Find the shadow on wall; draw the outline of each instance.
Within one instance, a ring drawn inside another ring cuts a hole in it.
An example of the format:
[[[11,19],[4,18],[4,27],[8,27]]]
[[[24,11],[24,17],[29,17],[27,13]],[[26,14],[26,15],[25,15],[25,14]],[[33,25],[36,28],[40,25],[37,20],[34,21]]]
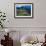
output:
[[[13,41],[13,46],[21,46],[21,45],[20,41],[14,40]]]

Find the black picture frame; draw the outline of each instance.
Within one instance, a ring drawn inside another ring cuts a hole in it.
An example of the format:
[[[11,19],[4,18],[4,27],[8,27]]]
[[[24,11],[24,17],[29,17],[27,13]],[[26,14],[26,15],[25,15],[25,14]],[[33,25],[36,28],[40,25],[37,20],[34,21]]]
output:
[[[14,3],[14,18],[33,18],[33,3]]]

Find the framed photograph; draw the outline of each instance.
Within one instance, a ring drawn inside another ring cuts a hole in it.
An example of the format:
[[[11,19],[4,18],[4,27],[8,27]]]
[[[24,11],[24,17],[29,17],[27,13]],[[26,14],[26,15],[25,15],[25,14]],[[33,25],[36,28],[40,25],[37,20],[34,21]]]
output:
[[[32,17],[32,12],[33,6],[32,8],[32,3],[14,3],[14,17]]]

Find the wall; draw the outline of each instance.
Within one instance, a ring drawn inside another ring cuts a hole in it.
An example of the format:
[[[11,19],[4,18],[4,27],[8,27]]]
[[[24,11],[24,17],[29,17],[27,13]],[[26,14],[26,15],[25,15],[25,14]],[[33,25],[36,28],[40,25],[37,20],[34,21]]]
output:
[[[5,6],[7,10],[8,9],[8,10],[6,11],[7,12],[7,15],[9,20],[9,23],[6,25],[7,27],[46,27],[46,21],[45,20],[46,19],[46,16],[45,15],[46,15],[46,10],[45,9],[46,9],[46,6],[45,6],[46,0],[43,1],[43,0],[35,0],[35,1],[34,0],[27,0],[27,1],[24,0],[19,0],[19,1],[16,0],[9,0],[5,2],[8,2],[7,7]],[[33,16],[34,16],[34,18],[30,18],[31,19],[27,18],[27,19],[16,19],[16,18],[14,18],[14,3],[17,3],[17,2],[26,2],[27,3],[27,2],[30,3],[31,2],[33,3]],[[6,4],[5,5],[6,5]]]
[[[13,32],[13,30],[16,31],[20,31],[20,37],[25,34],[29,33],[30,35],[31,31],[35,32],[34,31],[38,31],[38,32],[43,31],[46,31],[46,7],[45,3],[46,5],[46,0],[0,0],[0,10],[1,10],[6,13],[7,19],[5,23],[5,27],[8,27],[9,30],[10,28]],[[14,18],[14,3],[18,3],[19,2],[24,2],[29,3],[33,3],[33,17],[35,18],[31,18],[23,19],[25,18],[21,19]],[[46,33],[46,32],[43,32],[45,33]],[[17,37],[17,33],[16,36]],[[17,39],[17,40],[18,40],[19,39]],[[17,44],[18,44],[18,43],[17,42]],[[36,33],[37,33],[37,32],[36,32]]]
[[[46,27],[46,20],[45,22],[46,18],[46,7],[45,3],[46,5],[46,0],[0,0],[0,10],[4,11],[5,13],[6,11],[7,19],[9,20],[9,24],[8,22],[4,25],[7,27]],[[16,2],[24,2],[29,3],[33,3],[33,14],[34,18],[30,18],[29,20],[29,18],[25,19],[24,18],[22,19],[18,19],[14,18],[14,3],[18,3]]]
[[[21,33],[25,34],[23,32],[24,31],[28,31],[26,32],[30,31],[28,32],[35,31],[46,31],[46,20],[45,22],[46,18],[46,7],[45,3],[46,5],[46,0],[0,0],[0,10],[1,10],[6,13],[7,19],[5,23],[5,27],[8,27],[8,29],[12,29],[16,31],[22,31]],[[18,3],[19,2],[24,2],[29,3],[33,3],[33,17],[35,18],[31,18],[23,19],[25,18],[21,19],[14,18],[14,3]]]

